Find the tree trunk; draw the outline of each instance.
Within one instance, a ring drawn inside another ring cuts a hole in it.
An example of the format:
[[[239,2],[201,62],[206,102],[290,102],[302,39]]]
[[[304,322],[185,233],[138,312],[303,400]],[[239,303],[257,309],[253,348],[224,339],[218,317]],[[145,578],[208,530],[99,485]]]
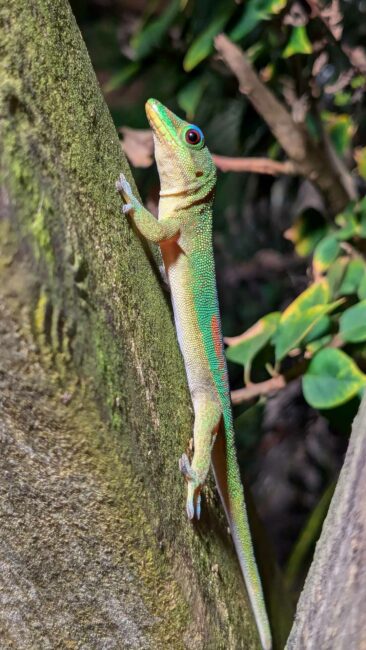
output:
[[[3,576],[2,589],[6,599],[13,588],[14,573],[20,596],[14,596],[13,615],[0,614],[6,634],[16,647],[103,647],[106,633],[114,640],[108,647],[179,647],[174,640],[179,629],[185,648],[240,649],[258,648],[258,638],[228,533],[212,487],[206,489],[202,522],[192,526],[185,516],[185,485],[178,471],[178,460],[191,438],[192,420],[190,400],[168,304],[151,260],[127,221],[120,216],[120,199],[115,191],[115,182],[122,169],[133,183],[111,119],[100,92],[86,50],[66,0],[3,0],[0,6],[0,103],[1,173],[4,199],[14,223],[36,261],[40,285],[32,317],[43,359],[50,359],[58,371],[59,381],[66,382],[72,360],[84,378],[92,377],[98,402],[112,421],[117,436],[107,432],[105,444],[100,445],[100,425],[89,397],[75,399],[81,410],[70,416],[60,435],[58,409],[53,397],[45,408],[55,410],[54,420],[44,422],[48,448],[36,454],[39,470],[25,483],[38,506],[26,511],[21,493],[14,507],[19,508],[14,522],[31,516],[21,535],[5,552],[10,571]],[[22,483],[21,457],[27,458],[38,435],[33,415],[29,416],[32,431],[13,457]],[[113,488],[114,508],[95,505],[84,500],[98,501],[91,487],[97,473],[102,492]],[[66,476],[79,472],[87,494],[80,488],[69,498]],[[138,628],[137,633],[147,638],[142,642],[127,641],[121,617]],[[86,546],[78,543],[74,518],[80,521],[81,535],[92,540]],[[112,586],[96,567],[105,563],[110,567]],[[95,472],[90,475],[85,456],[98,456]],[[17,441],[17,418],[4,435]],[[57,449],[56,468],[42,464]],[[135,603],[129,601],[129,571],[131,567]],[[57,527],[48,513],[60,503]],[[148,614],[135,618],[139,598]],[[70,643],[63,634],[57,642],[60,629],[70,625]],[[114,454],[121,444],[132,464],[132,471],[123,455]],[[52,381],[41,376],[41,393],[49,381],[52,393]],[[37,570],[30,576],[32,550]],[[47,490],[60,481],[52,497]],[[30,401],[38,401],[38,394],[30,392]],[[156,642],[150,623],[159,631]],[[146,581],[137,579],[146,569]],[[170,586],[169,570],[175,574]],[[54,447],[61,434],[61,446]],[[113,554],[113,564],[105,555]]]
[[[295,622],[286,646],[287,650],[319,649],[324,650],[360,650],[366,647],[366,582],[365,577],[366,555],[366,470],[365,462],[366,454],[366,398],[364,398],[354,424],[347,454],[314,557],[298,606]]]

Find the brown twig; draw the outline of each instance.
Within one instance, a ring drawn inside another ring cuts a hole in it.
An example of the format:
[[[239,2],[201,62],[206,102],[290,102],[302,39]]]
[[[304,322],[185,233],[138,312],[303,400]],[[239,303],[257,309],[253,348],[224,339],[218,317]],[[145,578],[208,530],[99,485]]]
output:
[[[331,156],[328,148],[314,143],[305,129],[294,121],[291,115],[286,108],[264,84],[241,49],[230,41],[223,33],[215,38],[215,47],[222,59],[238,80],[240,90],[249,100],[264,120],[286,153],[292,163],[295,173],[299,173],[314,183],[322,193],[332,213],[336,214],[342,210],[349,201],[356,198],[356,191],[353,180],[347,169],[339,159],[336,166],[333,151]]]
[[[285,387],[287,383],[285,376],[281,374],[262,382],[250,384],[240,389],[235,390],[231,392],[231,399],[234,406],[250,400],[277,392]]]
[[[266,158],[258,158],[254,157],[242,158],[227,157],[214,154],[213,159],[218,169],[224,172],[243,172],[265,174],[276,176],[280,174],[291,175],[296,174],[296,169],[291,161],[280,162]]]

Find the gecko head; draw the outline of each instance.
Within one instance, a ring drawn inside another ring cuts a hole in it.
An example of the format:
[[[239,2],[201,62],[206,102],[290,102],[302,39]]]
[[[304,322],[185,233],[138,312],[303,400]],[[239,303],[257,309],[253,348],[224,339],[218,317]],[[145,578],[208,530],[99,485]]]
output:
[[[149,99],[146,104],[146,113],[153,132],[154,140],[155,156],[159,172],[162,192],[168,191],[173,188],[175,192],[189,188],[190,190],[207,186],[208,191],[212,190],[216,181],[216,169],[209,151],[205,143],[204,136],[200,128],[181,119],[155,99]]]

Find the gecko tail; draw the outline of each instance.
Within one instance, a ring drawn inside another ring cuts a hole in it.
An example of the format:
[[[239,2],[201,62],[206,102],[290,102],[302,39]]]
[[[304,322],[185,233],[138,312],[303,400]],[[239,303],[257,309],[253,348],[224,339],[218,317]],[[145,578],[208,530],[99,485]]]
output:
[[[225,436],[224,424],[222,421],[212,452],[212,464],[217,487],[229,525],[250,602],[253,612],[263,650],[272,650],[272,637],[260,578],[254,554],[241,479],[234,446],[234,435],[232,431],[232,442],[233,448],[229,450],[231,458],[230,467],[228,463],[227,435]],[[232,487],[235,483],[235,493]]]

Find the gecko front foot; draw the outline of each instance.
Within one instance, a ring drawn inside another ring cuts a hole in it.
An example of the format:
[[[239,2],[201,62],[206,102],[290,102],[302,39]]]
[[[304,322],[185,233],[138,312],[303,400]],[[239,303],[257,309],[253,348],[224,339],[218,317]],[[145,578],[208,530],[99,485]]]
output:
[[[126,214],[133,210],[135,210],[140,206],[140,202],[138,200],[134,195],[130,184],[123,173],[121,173],[118,180],[116,182],[116,189],[121,195],[125,204],[122,207],[122,213]]]
[[[188,483],[188,490],[186,508],[188,517],[191,521],[195,515],[198,520],[200,518],[201,510],[201,486],[196,473],[192,468],[187,455],[184,453],[179,461],[179,468]]]

